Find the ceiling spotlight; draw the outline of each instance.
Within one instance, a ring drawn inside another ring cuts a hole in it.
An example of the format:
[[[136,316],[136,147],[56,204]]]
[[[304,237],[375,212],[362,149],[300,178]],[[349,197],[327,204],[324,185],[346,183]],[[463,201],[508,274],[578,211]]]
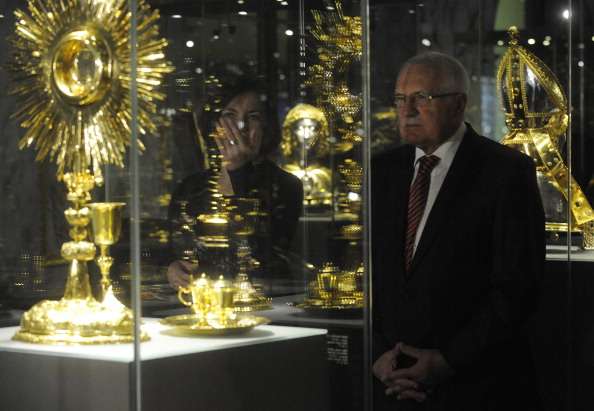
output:
[[[212,38],[214,40],[218,40],[220,37],[220,30],[216,29],[214,31],[213,29]]]

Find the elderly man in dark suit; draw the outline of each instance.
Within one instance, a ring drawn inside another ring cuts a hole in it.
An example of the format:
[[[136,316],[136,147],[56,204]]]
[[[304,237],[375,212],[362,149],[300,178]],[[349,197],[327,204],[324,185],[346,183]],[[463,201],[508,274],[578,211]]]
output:
[[[529,411],[539,409],[539,399],[526,332],[523,326],[536,305],[545,256],[544,212],[537,185],[534,162],[530,157],[477,134],[464,120],[469,80],[464,68],[455,58],[435,52],[417,55],[407,62],[399,74],[393,99],[397,112],[400,133],[406,144],[373,158],[371,172],[373,311],[373,373],[377,377],[374,410],[466,410]]]

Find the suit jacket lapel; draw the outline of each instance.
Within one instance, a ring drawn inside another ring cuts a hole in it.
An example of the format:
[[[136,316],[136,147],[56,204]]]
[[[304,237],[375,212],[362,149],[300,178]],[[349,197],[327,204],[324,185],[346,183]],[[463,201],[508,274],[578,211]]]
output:
[[[392,232],[401,236],[393,241],[399,245],[398,252],[399,260],[404,268],[404,246],[405,238],[402,233],[406,232],[409,190],[414,173],[414,166],[415,152],[414,147],[410,146],[410,149],[405,152],[401,160],[397,166],[398,169],[396,175],[401,177],[397,178],[390,182],[391,187],[393,191],[386,198],[387,201],[393,201],[394,221],[394,226]]]

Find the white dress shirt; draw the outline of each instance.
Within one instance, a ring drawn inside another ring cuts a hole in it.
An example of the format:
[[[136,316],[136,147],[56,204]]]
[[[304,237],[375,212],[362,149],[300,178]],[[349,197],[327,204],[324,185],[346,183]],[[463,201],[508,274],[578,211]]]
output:
[[[432,154],[440,158],[440,160],[431,173],[431,181],[426,205],[421,219],[418,226],[414,245],[413,254],[415,251],[423,231],[425,225],[430,212],[443,183],[455,155],[462,139],[467,129],[466,125],[463,121],[458,130]],[[427,154],[420,149],[416,147],[415,156],[415,171],[413,181],[418,172],[420,162],[420,158]]]

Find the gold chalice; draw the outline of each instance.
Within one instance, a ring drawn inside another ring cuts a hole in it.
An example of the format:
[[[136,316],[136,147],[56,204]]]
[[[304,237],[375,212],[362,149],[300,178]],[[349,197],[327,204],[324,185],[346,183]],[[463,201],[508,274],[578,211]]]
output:
[[[100,269],[101,274],[102,298],[102,303],[115,302],[116,300],[113,294],[113,288],[109,277],[110,269],[115,259],[109,255],[109,247],[118,241],[121,233],[122,210],[126,203],[120,202],[103,202],[87,204],[91,210],[92,241],[100,248],[100,254],[95,260]]]

